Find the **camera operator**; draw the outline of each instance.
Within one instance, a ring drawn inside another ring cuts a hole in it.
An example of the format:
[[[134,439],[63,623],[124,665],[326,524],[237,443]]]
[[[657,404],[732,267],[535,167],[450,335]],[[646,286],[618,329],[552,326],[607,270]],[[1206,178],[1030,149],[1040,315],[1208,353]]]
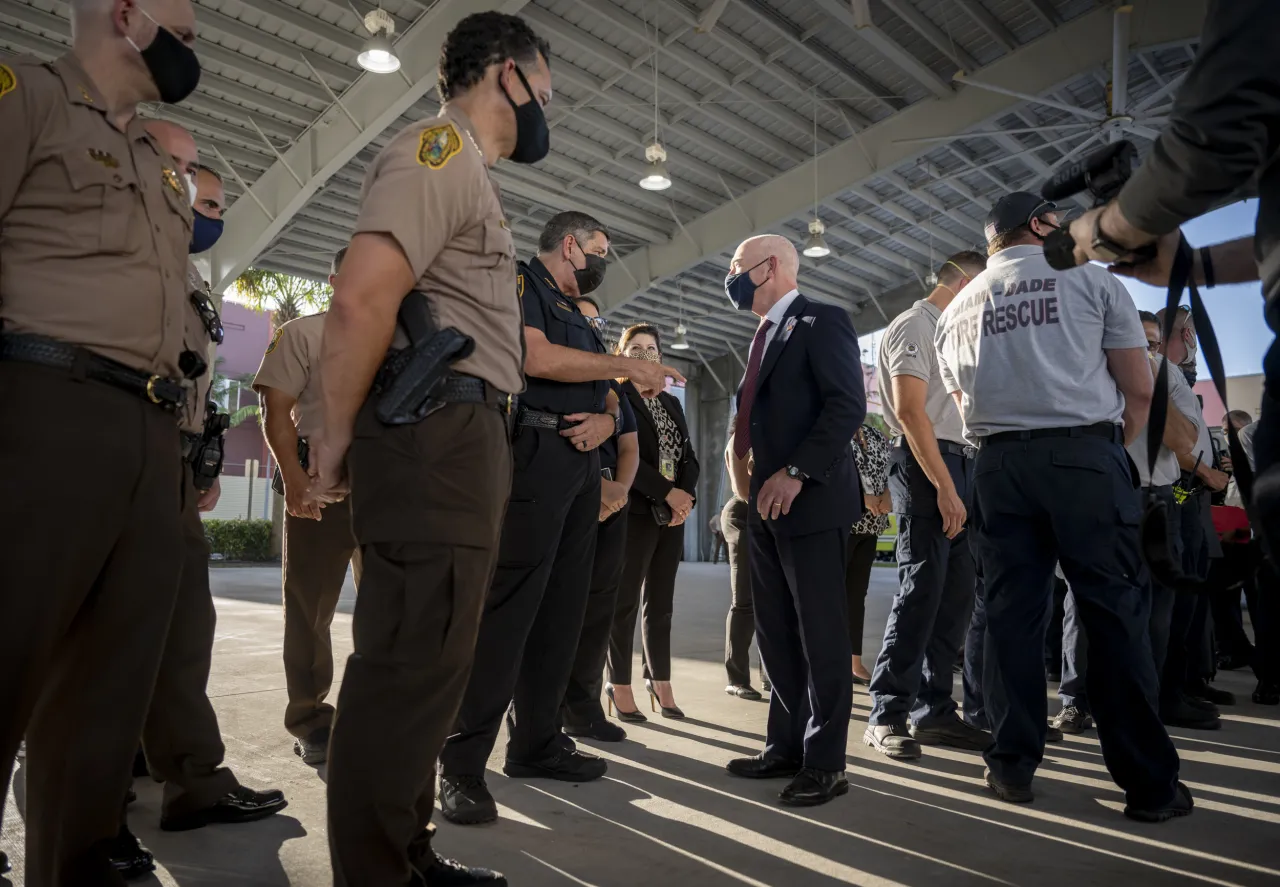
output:
[[[1115,270],[1155,285],[1167,285],[1179,239],[1178,225],[1211,209],[1249,185],[1256,173],[1260,205],[1255,235],[1197,250],[1194,261],[1193,280],[1209,288],[1217,284],[1263,280],[1268,326],[1280,331],[1280,70],[1275,63],[1275,35],[1280,32],[1280,5],[1270,0],[1211,0],[1197,57],[1181,88],[1167,126],[1145,162],[1114,201],[1075,220],[1070,226],[1077,264],[1092,259],[1119,263]],[[1273,342],[1263,362],[1267,383],[1257,435],[1257,469],[1261,477],[1280,455],[1280,346]],[[1158,245],[1157,257],[1126,269],[1125,262],[1132,250],[1154,242]]]

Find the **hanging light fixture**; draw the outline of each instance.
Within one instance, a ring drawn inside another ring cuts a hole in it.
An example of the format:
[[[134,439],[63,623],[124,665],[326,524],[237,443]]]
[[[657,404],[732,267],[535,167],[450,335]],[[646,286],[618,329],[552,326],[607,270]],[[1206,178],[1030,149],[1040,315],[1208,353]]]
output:
[[[813,160],[814,182],[814,216],[808,226],[809,236],[802,250],[803,255],[812,258],[821,258],[829,256],[831,252],[823,237],[825,227],[818,215],[818,181],[817,166],[818,152],[817,129],[817,97],[815,88],[813,94],[813,145],[814,153]]]
[[[645,155],[647,163],[646,174],[638,183],[643,189],[653,191],[660,191],[671,187],[672,181],[667,172],[665,166],[667,155],[665,149],[656,141],[645,148]]]
[[[645,175],[637,183],[644,189],[651,191],[661,191],[671,187],[672,181],[665,168],[667,153],[660,143],[659,132],[660,123],[657,56],[658,38],[656,19],[653,42],[654,110],[654,135],[653,142],[645,148],[645,157],[647,162]],[[648,32],[646,23],[646,36]]]
[[[677,324],[675,338],[669,347],[674,350],[687,350],[691,347],[686,338],[687,334],[687,328],[682,322]]]
[[[371,35],[362,47],[357,57],[357,61],[360,67],[369,72],[382,74],[395,72],[400,69],[401,64],[390,39],[395,29],[394,21],[389,14],[380,8],[372,10],[365,16],[363,24]]]

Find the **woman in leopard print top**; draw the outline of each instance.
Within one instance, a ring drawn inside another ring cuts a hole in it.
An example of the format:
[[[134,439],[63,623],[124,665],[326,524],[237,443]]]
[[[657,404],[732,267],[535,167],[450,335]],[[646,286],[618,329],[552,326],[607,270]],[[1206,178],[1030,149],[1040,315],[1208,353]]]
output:
[[[887,529],[891,504],[887,486],[889,458],[889,446],[885,435],[872,425],[864,423],[855,434],[852,446],[860,477],[866,512],[852,527],[847,549],[846,580],[850,636],[853,650],[852,668],[855,684],[867,685],[872,677],[861,660],[865,612],[865,601],[879,536]]]

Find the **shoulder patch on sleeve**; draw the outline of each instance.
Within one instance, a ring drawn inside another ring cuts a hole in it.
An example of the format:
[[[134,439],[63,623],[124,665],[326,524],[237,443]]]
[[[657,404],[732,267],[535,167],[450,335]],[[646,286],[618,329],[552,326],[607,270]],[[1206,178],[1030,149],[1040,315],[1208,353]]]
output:
[[[524,275],[522,273],[517,275],[517,294],[518,298],[522,298],[524,293],[525,286]]]
[[[16,88],[17,84],[17,79],[12,69],[6,65],[0,64],[0,99]]]
[[[271,354],[276,349],[284,331],[284,327],[282,326],[276,330],[266,350],[265,354]]]
[[[919,352],[919,348],[915,342],[905,342],[904,349],[905,353],[910,356],[916,356]]]
[[[455,124],[449,123],[424,129],[420,135],[417,156],[417,163],[434,170],[443,168],[451,158],[461,150],[462,144],[461,136]]]

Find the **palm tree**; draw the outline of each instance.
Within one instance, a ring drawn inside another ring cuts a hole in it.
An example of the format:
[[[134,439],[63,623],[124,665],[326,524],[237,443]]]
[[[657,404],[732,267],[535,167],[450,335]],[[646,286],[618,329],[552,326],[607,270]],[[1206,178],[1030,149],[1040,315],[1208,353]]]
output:
[[[220,369],[225,359],[221,357],[216,357],[209,393],[209,398],[219,403],[240,403],[239,392],[246,390],[252,391],[252,374],[231,377],[222,373]],[[257,402],[238,407],[230,413],[230,426],[235,427],[252,418],[261,422],[261,410]]]
[[[279,272],[255,268],[249,268],[234,281],[234,291],[250,309],[261,312],[271,311],[273,328],[278,328],[289,321],[305,314],[327,309],[333,290],[326,284]]]

